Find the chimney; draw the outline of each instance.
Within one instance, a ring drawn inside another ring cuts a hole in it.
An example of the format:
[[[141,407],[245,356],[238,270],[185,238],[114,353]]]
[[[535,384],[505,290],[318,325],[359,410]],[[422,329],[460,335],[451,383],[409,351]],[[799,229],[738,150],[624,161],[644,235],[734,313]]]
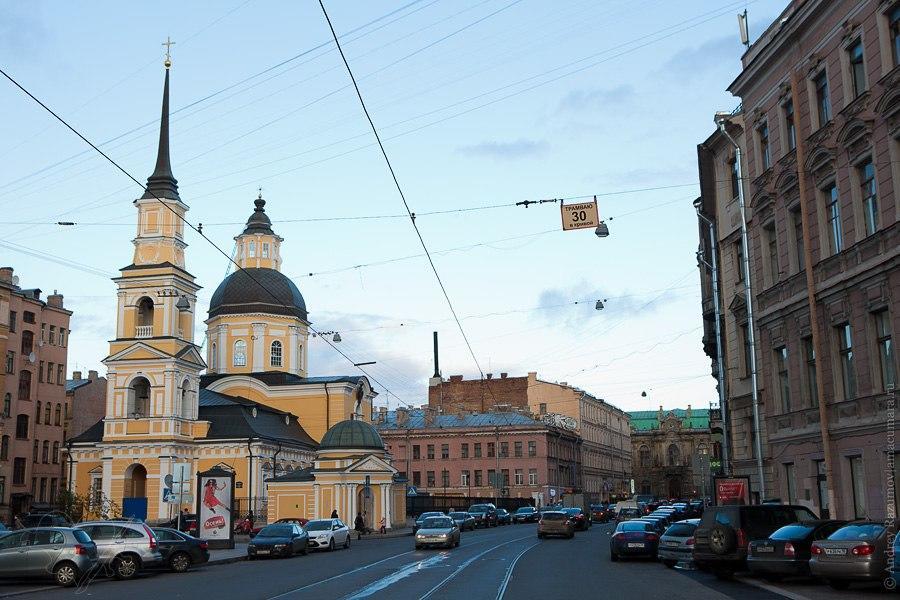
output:
[[[457,382],[462,382],[464,376],[460,375],[453,375],[451,376],[450,377],[450,382],[456,383]]]
[[[507,372],[501,372],[500,377],[502,379],[506,379],[508,375],[508,373]]]
[[[82,378],[82,372],[80,371],[73,371],[72,379],[76,381],[80,381]]]
[[[88,373],[88,378],[90,381],[94,381],[98,379],[98,372],[95,370],[89,370]]]
[[[438,332],[434,330],[433,335],[433,349],[434,371],[433,378],[440,378],[439,360],[438,339]]]
[[[405,408],[400,407],[396,411],[396,420],[398,426],[406,426],[409,421],[409,411]]]
[[[0,281],[5,283],[12,284],[14,271],[13,267],[0,267]]]
[[[686,415],[687,419],[690,419],[692,414],[691,406],[692,405],[688,404],[686,412]]]
[[[424,423],[425,427],[434,427],[437,414],[437,410],[432,407],[425,406],[422,409],[424,417]]]
[[[49,306],[62,309],[63,307],[63,295],[58,293],[55,289],[53,295],[48,295],[47,299],[47,303]]]

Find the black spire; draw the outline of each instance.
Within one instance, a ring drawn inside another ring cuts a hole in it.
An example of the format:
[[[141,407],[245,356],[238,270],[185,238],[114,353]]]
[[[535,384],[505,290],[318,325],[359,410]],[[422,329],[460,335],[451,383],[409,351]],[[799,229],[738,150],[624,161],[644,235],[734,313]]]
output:
[[[245,229],[242,233],[242,235],[258,233],[274,235],[271,225],[271,221],[266,213],[264,209],[266,202],[262,197],[261,190],[258,197],[254,202],[255,207],[254,211],[248,219]]]
[[[141,199],[161,198],[180,200],[177,186],[177,182],[172,173],[169,150],[169,70],[167,65],[166,70],[162,106],[158,154],[154,173],[148,178],[146,190]]]

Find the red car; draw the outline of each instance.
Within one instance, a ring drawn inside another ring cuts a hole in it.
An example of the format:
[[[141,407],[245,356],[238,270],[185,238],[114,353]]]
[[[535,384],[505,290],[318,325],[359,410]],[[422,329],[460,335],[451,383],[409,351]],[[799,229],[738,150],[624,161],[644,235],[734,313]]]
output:
[[[273,524],[296,524],[305,527],[309,520],[305,518],[298,518],[290,517],[276,520]],[[250,537],[254,537],[260,530],[270,524],[262,524],[256,525],[249,529],[249,533]],[[238,528],[236,524],[236,533]]]

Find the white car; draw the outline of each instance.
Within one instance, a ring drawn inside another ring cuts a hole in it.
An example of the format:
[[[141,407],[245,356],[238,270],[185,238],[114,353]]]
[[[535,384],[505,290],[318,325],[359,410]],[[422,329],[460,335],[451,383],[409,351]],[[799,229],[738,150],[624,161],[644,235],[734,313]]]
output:
[[[309,521],[306,525],[305,528],[309,537],[308,546],[311,549],[322,549],[333,550],[338,546],[348,549],[350,548],[350,528],[339,519],[318,519]]]

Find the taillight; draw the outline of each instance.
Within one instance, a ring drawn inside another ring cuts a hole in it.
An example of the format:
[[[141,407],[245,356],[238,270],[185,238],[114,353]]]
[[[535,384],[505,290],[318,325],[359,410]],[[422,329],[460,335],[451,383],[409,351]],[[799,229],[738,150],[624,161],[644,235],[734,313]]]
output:
[[[866,556],[874,554],[874,546],[867,544],[856,546],[851,549],[851,554],[855,556]]]
[[[614,540],[615,539],[619,539],[620,540],[625,538],[626,537],[624,533],[620,532],[613,535]]]
[[[788,556],[792,557],[796,556],[796,552],[794,547],[791,542],[786,542],[784,546],[784,556]]]
[[[736,533],[737,533],[737,547],[743,548],[747,546],[748,542],[746,534],[743,529],[738,529]]]
[[[204,550],[208,549],[208,542],[204,540],[203,540],[199,542],[199,547]]]
[[[83,546],[77,543],[74,547],[74,551],[76,555],[86,555],[88,554],[87,549]]]
[[[690,538],[688,538],[685,542],[685,544],[689,546],[693,546],[695,542],[694,538],[692,537]]]
[[[145,525],[142,525],[145,531],[149,538],[149,546],[151,550],[157,549],[157,541],[151,529]]]
[[[813,544],[811,548],[811,553],[814,555],[822,555],[823,553],[823,549],[819,546],[815,544]]]
[[[657,541],[660,537],[656,534],[652,533],[648,533],[647,535],[646,533],[646,540],[649,541]]]

